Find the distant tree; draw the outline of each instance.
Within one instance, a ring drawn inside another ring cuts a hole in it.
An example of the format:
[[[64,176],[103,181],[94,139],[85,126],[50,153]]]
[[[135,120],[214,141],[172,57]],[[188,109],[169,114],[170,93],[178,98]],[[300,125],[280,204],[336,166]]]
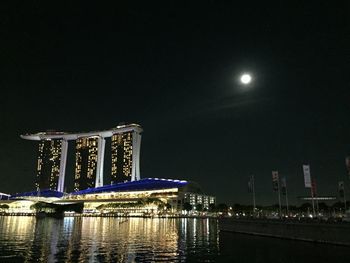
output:
[[[168,210],[172,208],[172,206],[168,203],[166,203],[165,206],[166,209]]]
[[[312,205],[309,203],[304,203],[300,206],[300,210],[303,211],[307,211],[307,210],[312,208]]]
[[[234,210],[237,211],[241,211],[242,209],[242,205],[238,203],[235,203],[233,206]]]
[[[293,205],[289,205],[289,210],[292,211],[297,211],[297,206]]]
[[[337,202],[333,204],[332,207],[332,208],[339,209],[343,209],[344,207],[344,203],[342,202]]]
[[[321,202],[317,205],[319,206],[319,210],[323,211],[327,211],[329,208],[327,204],[323,202]]]
[[[0,204],[0,208],[3,209],[9,209],[9,205],[5,204],[2,204],[1,206]]]
[[[35,210],[38,212],[43,210],[42,209],[45,207],[44,203],[40,202],[38,202],[30,206],[30,209]]]
[[[42,202],[38,202],[30,206],[30,209],[37,211],[35,212],[50,211],[54,211],[60,206],[55,204]]]
[[[192,209],[192,205],[190,203],[186,202],[183,204],[183,209],[187,211],[191,211]]]
[[[161,202],[158,206],[158,210],[164,210],[165,205],[162,203]]]
[[[272,206],[275,210],[279,209],[279,204],[275,204]]]
[[[253,206],[251,205],[243,205],[236,203],[231,207],[233,207],[233,211],[235,211],[237,213],[243,213],[252,212],[253,208]],[[257,209],[262,207],[256,206]]]
[[[201,204],[197,204],[196,206],[196,210],[199,211],[203,211],[203,205]]]
[[[339,202],[337,202],[333,204],[332,205],[333,208],[340,208],[344,206],[343,203],[338,201]]]
[[[211,212],[215,212],[216,211],[216,207],[214,203],[210,203],[212,204],[209,204],[209,211]]]
[[[266,211],[270,212],[275,210],[276,208],[274,206],[270,205],[269,206],[265,206],[264,209]]]
[[[223,203],[221,203],[217,205],[217,210],[220,212],[227,212],[228,211],[228,207],[227,204]]]

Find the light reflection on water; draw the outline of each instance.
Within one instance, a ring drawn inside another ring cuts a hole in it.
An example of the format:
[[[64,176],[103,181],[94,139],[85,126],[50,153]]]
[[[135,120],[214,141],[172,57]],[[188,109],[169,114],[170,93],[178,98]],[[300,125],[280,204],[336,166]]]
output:
[[[350,257],[349,247],[336,246],[255,236],[224,232],[218,234],[217,221],[206,219],[175,219],[111,218],[73,218],[55,219],[51,218],[37,219],[33,217],[6,217],[0,216],[0,262],[240,262],[266,262],[273,263],[282,262],[295,263],[306,262],[310,263],[329,262],[347,262]]]
[[[157,261],[170,262],[203,261],[209,262],[214,261],[219,252],[217,224],[215,220],[203,219],[161,219],[139,218],[93,218],[67,217],[63,219],[55,219],[51,218],[37,219],[33,217],[0,217],[0,261],[23,262],[37,261],[42,262],[148,262]]]

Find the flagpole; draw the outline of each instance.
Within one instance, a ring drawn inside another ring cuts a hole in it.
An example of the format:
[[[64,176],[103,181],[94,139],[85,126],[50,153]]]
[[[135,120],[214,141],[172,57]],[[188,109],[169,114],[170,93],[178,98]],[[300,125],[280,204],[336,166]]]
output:
[[[255,216],[256,205],[255,194],[255,184],[254,175],[252,175],[252,182],[253,198],[253,216]]]
[[[287,184],[285,180],[285,189],[286,203],[287,216],[289,216],[289,210],[288,197],[287,188]]]
[[[313,188],[311,185],[311,189],[310,187],[311,191],[312,204],[313,212],[313,218],[315,215],[315,210],[314,199]]]
[[[347,208],[346,203],[346,198],[345,189],[345,185],[343,189],[344,195],[344,210],[345,208],[344,213],[345,213]]]
[[[314,199],[316,199],[316,217],[318,217],[319,213],[319,207],[317,195],[317,190],[316,183],[315,179],[313,179],[311,180],[312,184],[312,188],[313,194]]]
[[[278,180],[277,179],[278,188],[278,192],[279,206],[279,213],[280,219],[282,217],[281,208],[281,201],[280,192],[280,188],[279,177],[277,178]]]

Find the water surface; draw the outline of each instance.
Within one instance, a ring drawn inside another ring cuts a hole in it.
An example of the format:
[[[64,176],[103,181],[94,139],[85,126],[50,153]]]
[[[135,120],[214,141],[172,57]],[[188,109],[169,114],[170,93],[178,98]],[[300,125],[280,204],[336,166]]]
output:
[[[6,261],[13,262],[30,262],[34,261],[51,262],[150,262],[154,261],[171,262],[202,261],[213,262],[218,254],[219,245],[216,220],[202,219],[188,219],[114,218],[68,217],[61,219],[48,218],[38,219],[31,217],[9,216],[0,218],[0,262]]]
[[[350,257],[350,247],[345,247],[286,240],[223,232],[219,233],[216,220],[181,218],[183,219],[119,218],[67,217],[62,219],[47,218],[38,219],[34,217],[8,216],[0,216],[0,262],[285,262],[289,263],[294,262],[347,262]]]

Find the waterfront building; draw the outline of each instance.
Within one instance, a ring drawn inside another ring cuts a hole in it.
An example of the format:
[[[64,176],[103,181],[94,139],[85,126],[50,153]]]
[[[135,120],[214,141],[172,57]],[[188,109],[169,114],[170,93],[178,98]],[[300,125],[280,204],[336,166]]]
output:
[[[198,204],[202,205],[203,209],[209,209],[210,205],[213,204],[215,205],[216,201],[216,199],[214,196],[210,196],[206,195],[196,192],[186,192],[184,195],[184,202],[189,203],[192,207],[196,207]]]
[[[112,151],[111,155],[112,161],[111,174],[112,180],[111,184],[117,183],[131,181],[132,173],[133,159],[132,161],[133,151],[133,132],[125,132],[127,133],[115,134],[111,137],[111,145]]]
[[[140,129],[134,129],[124,132],[114,133],[111,139],[111,184],[119,183],[123,182],[134,181],[140,180],[140,154],[141,138]]]
[[[48,189],[63,192],[65,188],[65,176],[68,146],[68,141],[76,141],[76,160],[74,189],[77,191],[91,187],[99,187],[104,185],[103,171],[104,167],[105,144],[107,139],[112,137],[111,141],[112,159],[112,183],[140,180],[140,171],[139,164],[142,127],[137,124],[128,124],[126,125],[119,125],[108,130],[74,133],[59,132],[53,131],[21,135],[23,139],[39,141],[39,153],[36,186],[36,190],[44,190]]]
[[[24,139],[39,141],[40,148],[38,170],[42,171],[38,177],[42,180],[35,191],[28,192],[12,195],[6,200],[0,202],[7,202],[11,213],[21,213],[21,209],[26,212],[30,211],[34,212],[38,209],[49,209],[45,212],[57,209],[61,211],[67,208],[67,205],[74,208],[81,207],[83,212],[96,214],[107,213],[127,215],[152,215],[165,213],[181,214],[185,208],[184,204],[188,202],[192,205],[194,210],[201,205],[204,211],[208,210],[210,205],[215,203],[215,197],[205,195],[197,183],[179,180],[152,178],[140,179],[139,160],[142,128],[136,124],[120,125],[109,130],[78,133],[48,132],[22,135]],[[74,191],[70,193],[64,193],[65,170],[69,140],[76,141]],[[107,185],[103,185],[103,169],[105,149],[105,142],[106,138],[111,138],[111,171],[112,183]],[[48,183],[42,179],[44,174],[52,174]],[[44,160],[50,160],[46,168]],[[51,171],[51,173],[44,173],[44,171]],[[25,202],[22,207],[21,201]]]
[[[91,188],[95,187],[96,177],[97,171],[98,141],[98,137],[84,137],[76,139],[76,159],[75,170],[74,187],[74,191],[82,190],[87,188]]]
[[[195,200],[194,207],[197,203],[197,200],[203,200],[203,210],[210,208],[205,205],[206,200],[215,204],[215,197],[206,195],[202,191],[197,183],[180,180],[165,179],[153,178],[147,178],[139,180],[86,189],[79,191],[66,194],[55,191],[46,191],[38,193],[37,191],[29,192],[13,195],[10,198],[10,202],[16,202],[14,206],[18,207],[19,200],[30,201],[34,203],[41,202],[57,205],[63,205],[83,204],[83,213],[88,214],[101,214],[108,213],[122,215],[153,215],[165,213],[177,214],[181,214],[184,209],[184,204],[191,198]],[[10,203],[11,211],[15,209]],[[28,207],[27,202],[24,206]]]
[[[62,140],[58,139],[47,139],[39,141],[39,151],[37,165],[37,173],[35,185],[37,190],[42,190],[46,189],[55,190],[57,189],[59,180],[60,164],[61,149],[62,145]]]

